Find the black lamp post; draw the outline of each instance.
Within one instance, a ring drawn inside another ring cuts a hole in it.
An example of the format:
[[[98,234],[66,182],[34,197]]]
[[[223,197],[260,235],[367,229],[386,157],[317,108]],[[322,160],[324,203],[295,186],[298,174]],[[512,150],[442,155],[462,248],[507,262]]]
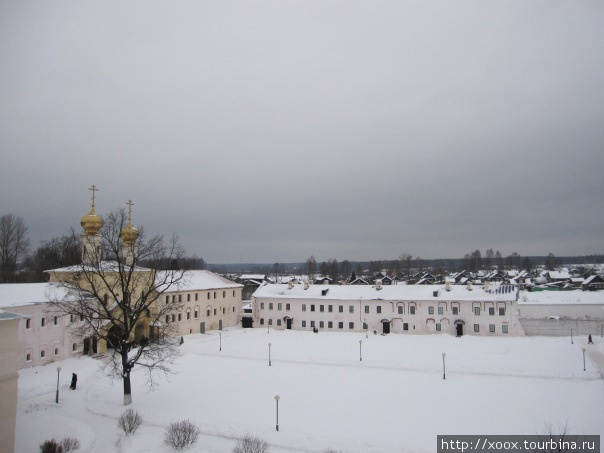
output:
[[[271,366],[271,343],[268,343],[269,357],[269,366]]]
[[[360,361],[362,361],[362,340],[359,340],[359,349],[360,357]]]
[[[443,352],[442,354],[443,364],[443,380],[447,379],[446,378],[446,372],[445,361],[446,353]]]
[[[586,368],[585,355],[586,349],[584,346],[582,349],[583,357],[584,372],[585,370],[586,372]]]
[[[575,344],[573,342],[573,330],[571,327],[571,344]]]
[[[59,401],[59,379],[61,367],[57,367],[57,380],[56,397],[56,402],[58,405]]]
[[[280,396],[276,394],[274,398],[276,402],[276,431],[279,431],[279,404]]]
[[[220,343],[218,344],[220,345],[219,348],[220,352],[221,350],[221,332],[219,332],[219,339]]]

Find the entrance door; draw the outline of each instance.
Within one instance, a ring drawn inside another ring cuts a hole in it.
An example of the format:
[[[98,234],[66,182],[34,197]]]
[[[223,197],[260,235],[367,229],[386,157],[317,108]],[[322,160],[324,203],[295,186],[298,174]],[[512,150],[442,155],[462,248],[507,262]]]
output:
[[[84,341],[84,345],[83,354],[85,355],[89,355],[90,351],[90,338],[85,338]]]
[[[223,321],[221,320],[219,320],[219,330],[222,330],[223,326]]]
[[[382,322],[383,330],[383,334],[389,334],[390,332],[390,322],[388,321],[384,321]]]
[[[290,330],[292,329],[292,320],[291,318],[287,318],[286,321],[287,329]]]
[[[456,326],[456,335],[457,337],[461,337],[463,334],[463,324],[459,323],[457,323]]]
[[[205,322],[201,322],[200,325],[200,332],[201,334],[205,334]]]

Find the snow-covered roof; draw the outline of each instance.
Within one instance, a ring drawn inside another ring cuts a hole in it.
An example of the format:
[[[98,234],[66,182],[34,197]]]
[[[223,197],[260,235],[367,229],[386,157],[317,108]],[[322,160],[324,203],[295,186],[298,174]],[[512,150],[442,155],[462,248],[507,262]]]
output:
[[[521,304],[556,304],[554,305],[563,304],[600,304],[604,305],[604,292],[598,291],[584,291],[577,289],[579,290],[561,291],[545,291],[533,292],[523,291],[520,293],[519,302]]]
[[[0,308],[5,308],[46,303],[51,299],[62,299],[67,296],[67,292],[66,288],[60,287],[52,283],[13,283],[9,284],[0,284]]]
[[[311,285],[305,290],[303,285],[295,285],[290,289],[288,285],[278,284],[267,284],[257,290],[253,296],[257,298],[289,298],[335,300],[386,300],[390,301],[417,300],[451,301],[472,300],[516,300],[515,288],[509,292],[497,291],[498,285],[491,285],[490,290],[486,291],[481,287],[474,286],[471,291],[464,286],[452,285],[447,292],[445,285],[386,285],[377,290],[375,286],[365,285]],[[434,292],[438,292],[438,297],[434,296]]]
[[[242,288],[244,285],[236,283],[217,274],[206,270],[192,270],[185,273],[183,281],[176,287],[170,288],[167,292],[176,292],[202,290],[234,288]]]
[[[5,311],[1,309],[0,310],[0,321],[13,320],[17,320],[29,318],[26,316],[18,314]]]
[[[94,266],[81,265],[74,265],[61,268],[47,270],[43,272],[71,273],[78,272],[85,270],[92,273],[101,271],[104,272],[117,272],[119,269],[119,263],[116,261],[101,261],[98,267]],[[138,266],[136,266],[133,270],[137,272],[146,272],[151,271],[151,269]]]

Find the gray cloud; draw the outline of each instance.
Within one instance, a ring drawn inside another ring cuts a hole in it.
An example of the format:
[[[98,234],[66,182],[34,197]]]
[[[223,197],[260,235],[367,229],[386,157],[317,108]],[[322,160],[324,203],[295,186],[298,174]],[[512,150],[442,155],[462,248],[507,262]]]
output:
[[[443,1],[379,2],[341,1],[180,2],[173,4],[151,1],[86,3],[54,2],[4,2],[0,8],[0,146],[3,151],[0,183],[2,212],[12,212],[26,219],[34,243],[62,234],[87,212],[89,184],[99,185],[99,211],[120,208],[131,197],[135,202],[135,220],[154,233],[178,233],[188,251],[213,262],[305,260],[312,253],[319,259],[391,259],[404,252],[425,257],[459,257],[474,249],[496,248],[507,254],[586,254],[603,252],[604,194],[604,78],[604,7],[601,2]]]

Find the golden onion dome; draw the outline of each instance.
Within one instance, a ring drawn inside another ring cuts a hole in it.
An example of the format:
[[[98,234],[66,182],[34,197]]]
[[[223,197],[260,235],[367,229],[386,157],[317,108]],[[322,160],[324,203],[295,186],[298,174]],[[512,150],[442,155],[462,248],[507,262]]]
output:
[[[104,224],[102,217],[98,215],[94,212],[94,207],[90,212],[90,213],[83,217],[82,218],[80,223],[85,232],[86,235],[97,235],[100,230]]]
[[[132,226],[129,221],[127,226],[121,230],[121,237],[124,243],[128,245],[133,245],[138,237],[139,233],[137,229]]]
[[[130,199],[127,204],[129,206],[128,213],[128,223],[126,227],[122,229],[121,234],[122,241],[127,245],[134,245],[135,242],[139,235],[138,230],[132,226],[131,219],[132,207],[134,204]]]
[[[97,235],[99,231],[102,227],[104,223],[103,218],[95,213],[95,192],[99,190],[93,185],[88,189],[92,191],[92,201],[90,213],[83,217],[82,218],[80,223],[84,230],[86,235]]]

